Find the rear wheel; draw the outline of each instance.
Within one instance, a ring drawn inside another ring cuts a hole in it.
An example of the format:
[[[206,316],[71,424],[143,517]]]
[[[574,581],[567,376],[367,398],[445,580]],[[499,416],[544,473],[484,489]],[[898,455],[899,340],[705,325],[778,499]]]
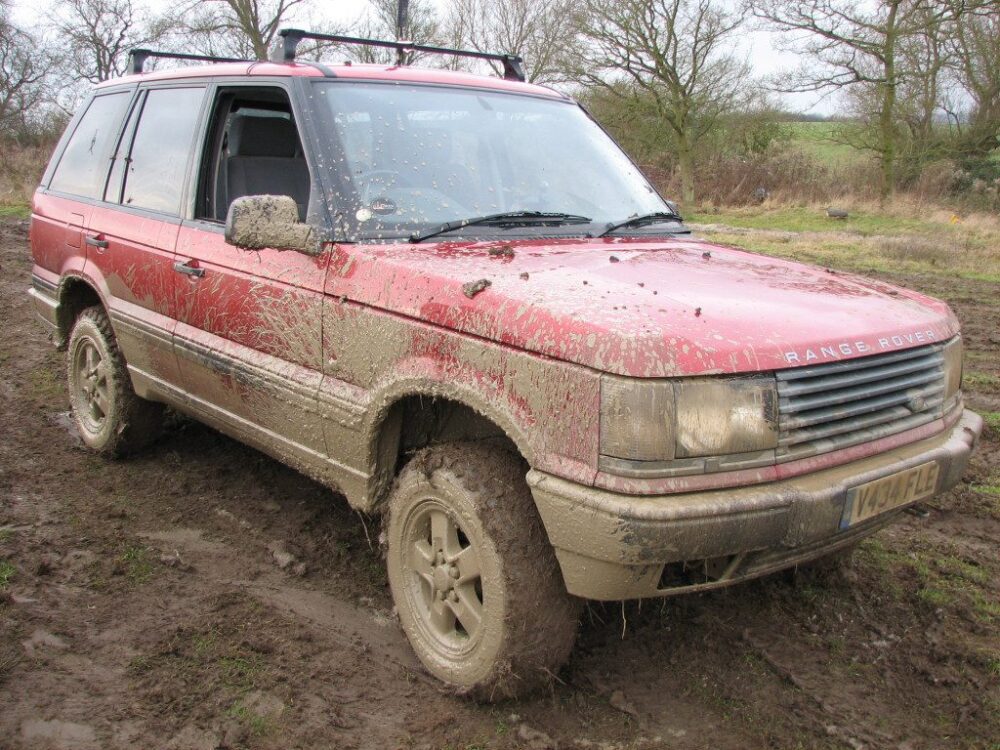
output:
[[[518,457],[494,448],[467,443],[433,447],[417,453],[401,472],[389,501],[387,562],[389,579],[402,627],[419,658],[431,673],[456,689],[485,701],[513,697],[547,683],[567,658],[574,642],[580,602],[566,592],[555,556],[536,511],[524,477],[524,466]]]
[[[133,390],[124,359],[119,349],[109,321],[103,309],[95,306],[85,309],[77,319],[70,334],[67,356],[69,393],[72,413],[82,439],[88,447],[107,455],[121,455],[139,450],[157,437],[162,429],[163,405],[139,398]]]

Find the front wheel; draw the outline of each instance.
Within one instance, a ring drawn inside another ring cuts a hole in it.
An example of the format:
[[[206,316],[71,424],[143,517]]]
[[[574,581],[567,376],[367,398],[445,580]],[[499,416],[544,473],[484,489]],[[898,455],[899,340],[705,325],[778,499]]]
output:
[[[580,603],[566,592],[555,556],[534,506],[521,459],[503,450],[474,444],[452,444],[425,449],[414,456],[400,474],[389,501],[387,563],[389,580],[401,624],[418,657],[431,673],[460,692],[485,700],[514,697],[548,682],[568,657],[575,639]]]
[[[67,352],[68,384],[72,413],[82,440],[88,447],[105,454],[115,456],[136,451],[155,439],[162,429],[163,405],[141,399],[134,392],[124,359],[119,349],[107,315],[101,307],[91,307],[81,312],[71,331]]]

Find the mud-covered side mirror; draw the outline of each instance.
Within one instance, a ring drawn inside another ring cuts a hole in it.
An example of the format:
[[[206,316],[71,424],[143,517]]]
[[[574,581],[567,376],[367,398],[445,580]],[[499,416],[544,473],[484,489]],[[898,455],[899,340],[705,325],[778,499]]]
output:
[[[235,199],[229,207],[225,228],[225,238],[226,242],[242,249],[255,250],[270,248],[281,250],[293,250],[315,256],[321,251],[321,245],[313,227],[300,221],[296,201],[289,196],[255,195]]]

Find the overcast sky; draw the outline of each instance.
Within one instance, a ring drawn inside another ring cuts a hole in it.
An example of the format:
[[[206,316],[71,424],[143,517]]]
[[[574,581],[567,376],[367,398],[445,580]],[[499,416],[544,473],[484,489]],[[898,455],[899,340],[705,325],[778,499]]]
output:
[[[772,44],[774,35],[767,32],[753,32],[745,35],[738,49],[738,54],[749,59],[757,75],[764,76],[796,67],[799,61],[794,53],[777,51]],[[331,20],[347,23],[355,21],[363,15],[368,5],[367,0],[320,0],[311,4],[314,9],[323,9]],[[786,108],[796,111],[823,114],[831,114],[835,109],[833,100],[823,100],[814,94],[784,95],[781,100]],[[29,26],[36,27],[45,17],[54,0],[13,0],[15,19]],[[154,8],[175,4],[177,0],[146,0],[145,4]],[[446,6],[446,0],[431,0],[440,10]]]

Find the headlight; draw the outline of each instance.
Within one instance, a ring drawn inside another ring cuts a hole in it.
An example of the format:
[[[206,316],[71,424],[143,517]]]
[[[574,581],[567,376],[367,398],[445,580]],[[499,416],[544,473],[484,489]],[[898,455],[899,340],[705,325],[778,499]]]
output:
[[[653,381],[604,376],[602,380],[600,452],[602,456],[634,462],[659,462],[690,458],[752,453],[773,449],[777,444],[776,410],[777,400],[774,378],[761,376],[734,378],[714,377]]]
[[[945,378],[945,389],[944,398],[946,403],[960,390],[962,377],[963,363],[963,353],[962,340],[960,336],[956,336],[945,345],[942,352],[944,358]]]
[[[733,379],[700,378],[687,381],[677,381],[674,385],[676,400],[676,443],[675,458],[752,452],[774,448],[777,444],[776,409],[776,386],[773,378],[743,378]]]

